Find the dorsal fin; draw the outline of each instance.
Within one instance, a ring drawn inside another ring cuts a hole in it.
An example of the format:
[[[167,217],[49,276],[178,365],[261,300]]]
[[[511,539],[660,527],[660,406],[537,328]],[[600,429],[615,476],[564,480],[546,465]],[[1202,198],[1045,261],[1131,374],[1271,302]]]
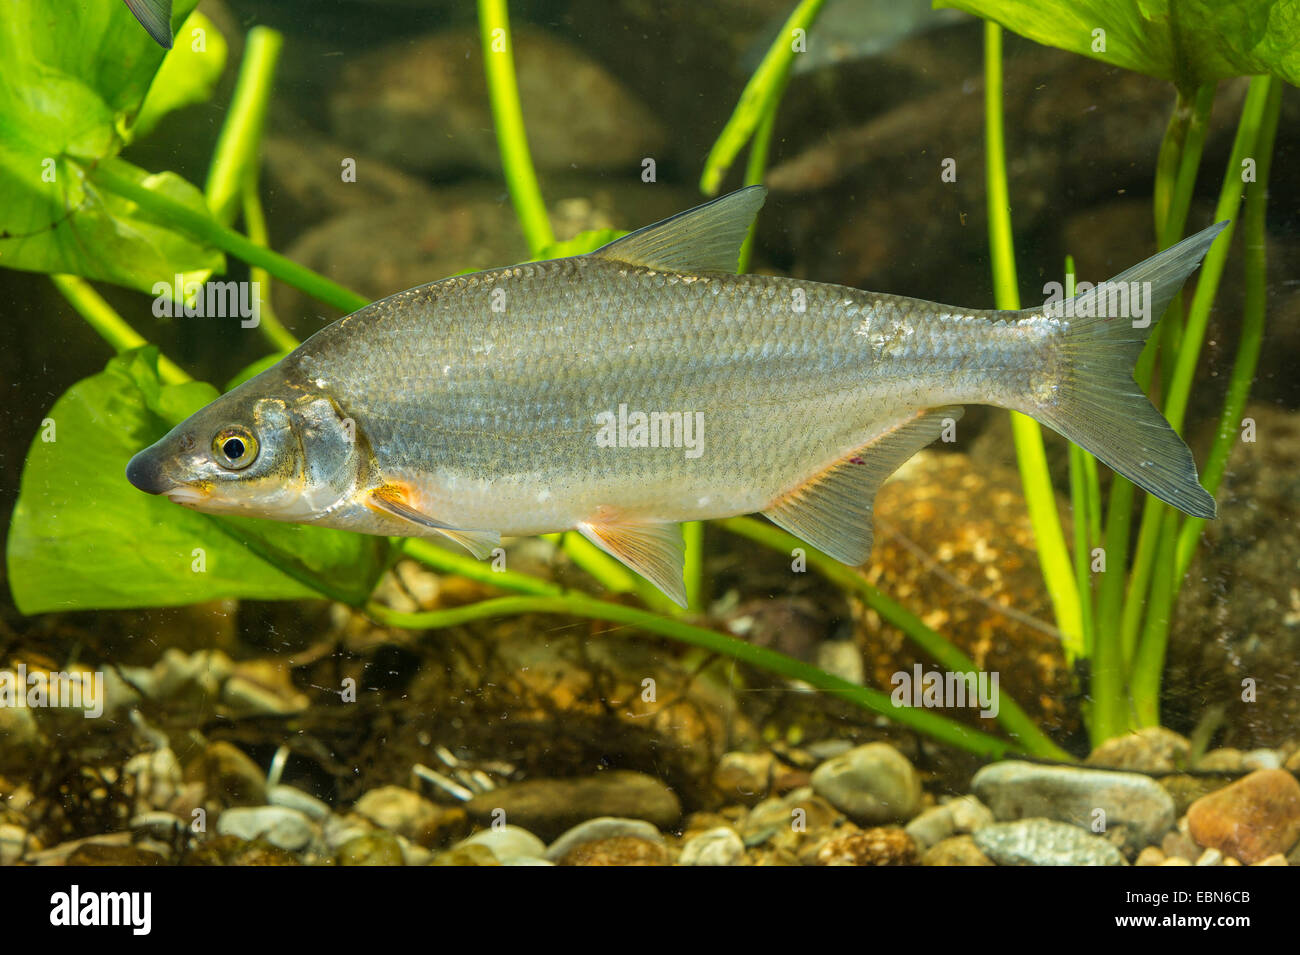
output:
[[[631,233],[592,252],[593,256],[661,271],[694,273],[703,272],[736,273],[741,246],[767,193],[766,187],[754,185],[744,188]]]

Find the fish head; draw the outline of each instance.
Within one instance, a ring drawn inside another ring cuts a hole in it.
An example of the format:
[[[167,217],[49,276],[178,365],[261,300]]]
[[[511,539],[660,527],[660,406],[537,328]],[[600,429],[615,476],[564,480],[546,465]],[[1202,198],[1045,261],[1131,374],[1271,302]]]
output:
[[[126,478],[141,491],[165,496],[175,503],[203,512],[236,514],[286,521],[309,521],[322,516],[354,493],[366,459],[357,442],[355,425],[325,392],[289,384],[272,369],[229,392],[193,414],[154,444],[136,454],[127,465]]]

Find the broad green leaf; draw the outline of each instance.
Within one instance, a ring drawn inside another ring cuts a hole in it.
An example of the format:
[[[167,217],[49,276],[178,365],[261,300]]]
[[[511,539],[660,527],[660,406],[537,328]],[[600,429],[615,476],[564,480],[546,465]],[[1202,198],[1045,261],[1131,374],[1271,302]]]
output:
[[[581,255],[591,252],[627,234],[626,230],[606,229],[582,231],[571,239],[553,242],[545,246],[539,253],[535,261]]]
[[[1134,71],[1168,80],[1186,92],[1227,77],[1271,73],[1295,85],[1300,82],[1300,0],[936,0],[934,7],[954,7],[998,23],[1025,37]]]
[[[94,184],[94,169],[113,163],[115,171],[197,209],[205,209],[200,192],[170,172],[152,176],[116,157],[164,54],[119,0],[26,0],[0,4],[0,205],[0,266],[35,271],[69,273],[144,290],[177,274],[224,268],[223,255],[141,212],[135,205]],[[175,15],[183,20],[194,6],[193,0],[176,3]]]
[[[149,88],[139,113],[130,131],[132,138],[139,138],[148,134],[166,114],[182,107],[208,101],[225,65],[228,51],[226,40],[214,23],[196,9],[185,22],[176,36],[175,46],[167,53]]]
[[[28,452],[7,545],[8,576],[16,605],[26,614],[65,610],[177,605],[219,598],[278,599],[329,596],[357,604],[369,594],[388,557],[388,539],[317,528],[201,514],[139,491],[125,480],[124,469],[129,458],[218,394],[208,383],[162,385],[156,375],[157,350],[150,346],[114,357],[103,372],[77,383],[57,401]],[[195,571],[201,550],[204,570]]]

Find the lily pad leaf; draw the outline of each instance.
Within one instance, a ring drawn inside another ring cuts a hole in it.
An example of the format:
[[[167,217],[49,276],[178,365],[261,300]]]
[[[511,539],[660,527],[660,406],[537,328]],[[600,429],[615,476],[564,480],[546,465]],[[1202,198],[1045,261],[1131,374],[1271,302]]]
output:
[[[133,139],[147,135],[163,116],[177,109],[209,100],[225,66],[228,50],[226,40],[215,24],[196,9],[184,23],[177,35],[177,43],[166,55],[153,79],[139,112],[130,130]]]
[[[1269,73],[1293,84],[1300,83],[1300,0],[1055,0],[936,0],[933,6],[957,8],[998,23],[1012,31],[1046,45],[1054,46],[1134,71],[1170,81],[1185,91],[1229,77]]]
[[[129,457],[164,434],[170,427],[217,396],[216,388],[200,382],[164,386],[157,377],[157,349],[148,346],[114,357],[103,372],[77,383],[56,401],[27,456],[7,544],[8,575],[16,606],[26,614],[66,610],[178,605],[220,598],[283,599],[326,596],[356,604],[365,600],[388,562],[388,539],[268,521],[201,514],[141,492],[125,481],[124,470]]]
[[[165,53],[139,26],[121,0],[43,0],[39,3],[0,3],[0,63],[4,64],[4,80],[0,84],[0,266],[42,272],[60,272],[109,281],[144,291],[179,274],[225,269],[222,253],[175,230],[172,224],[152,219],[130,202],[95,182],[95,170],[113,164],[114,171],[196,209],[207,209],[198,190],[171,172],[153,176],[116,157]],[[187,17],[195,3],[189,0],[177,4],[176,14]]]

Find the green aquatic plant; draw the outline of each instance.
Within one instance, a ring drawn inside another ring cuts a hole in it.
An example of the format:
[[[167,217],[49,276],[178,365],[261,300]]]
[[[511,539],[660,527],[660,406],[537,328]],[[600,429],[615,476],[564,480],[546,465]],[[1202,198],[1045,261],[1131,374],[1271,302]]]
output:
[[[987,161],[990,244],[998,308],[1018,308],[1005,159],[1002,149],[1001,25],[1038,41],[1171,81],[1176,103],[1157,159],[1153,195],[1157,245],[1163,249],[1182,239],[1217,80],[1255,73],[1242,110],[1215,212],[1215,220],[1235,219],[1245,193],[1246,298],[1243,327],[1222,417],[1201,481],[1212,494],[1217,488],[1238,430],[1262,338],[1264,311],[1264,211],[1282,81],[1300,82],[1300,52],[1294,40],[1300,21],[1300,5],[1291,0],[1264,0],[1228,5],[1186,0],[1140,4],[1131,0],[1037,0],[948,0],[935,5],[957,7],[985,18]],[[1094,744],[1136,728],[1159,725],[1160,682],[1174,601],[1191,561],[1204,519],[1183,516],[1154,498],[1146,498],[1132,556],[1129,552],[1135,487],[1116,474],[1104,516],[1095,461],[1071,445],[1069,473],[1075,524],[1073,569],[1067,559],[1039,429],[1032,421],[1016,420],[1018,456],[1044,574],[1068,654],[1090,661],[1089,729]],[[1180,434],[1209,317],[1231,244],[1231,228],[1207,254],[1187,317],[1177,296],[1147,345],[1134,376]],[[1106,570],[1094,576],[1088,555],[1095,546],[1105,554]]]

